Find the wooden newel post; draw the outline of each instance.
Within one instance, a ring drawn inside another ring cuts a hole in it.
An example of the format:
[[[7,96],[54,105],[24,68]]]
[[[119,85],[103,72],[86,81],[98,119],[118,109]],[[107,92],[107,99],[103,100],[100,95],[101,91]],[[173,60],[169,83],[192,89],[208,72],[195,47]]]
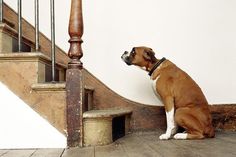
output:
[[[66,111],[67,119],[67,142],[69,147],[82,146],[83,144],[83,126],[82,122],[83,93],[83,65],[81,61],[80,60],[83,55],[81,45],[83,41],[82,42],[83,29],[82,6],[82,0],[72,0],[71,3],[71,9],[69,25],[69,32],[70,38],[69,42],[70,44],[70,48],[68,54],[71,60],[68,64],[68,68],[66,74],[66,82],[67,104]]]
[[[82,42],[83,42],[81,38],[82,38],[83,32],[83,26],[82,7],[82,0],[72,0],[71,7],[70,19],[69,24],[69,32],[70,38],[69,42],[70,44],[70,49],[68,54],[71,59],[72,59],[70,63],[69,64],[69,68],[82,68],[82,63],[80,60],[80,59],[83,55],[82,49],[81,46]]]

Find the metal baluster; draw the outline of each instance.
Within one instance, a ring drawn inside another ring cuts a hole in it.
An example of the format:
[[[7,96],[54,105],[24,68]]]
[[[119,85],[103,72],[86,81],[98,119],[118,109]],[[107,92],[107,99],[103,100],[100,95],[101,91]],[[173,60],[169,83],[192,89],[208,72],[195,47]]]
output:
[[[3,0],[0,0],[0,23],[4,22],[3,21]]]
[[[50,2],[51,18],[51,52],[52,68],[52,82],[55,82],[55,17],[54,4],[54,0],[51,0]]]
[[[22,37],[22,1],[20,0],[18,0],[18,50],[19,52],[23,49],[21,47]]]
[[[39,51],[39,4],[38,0],[35,0],[35,47],[36,51]]]

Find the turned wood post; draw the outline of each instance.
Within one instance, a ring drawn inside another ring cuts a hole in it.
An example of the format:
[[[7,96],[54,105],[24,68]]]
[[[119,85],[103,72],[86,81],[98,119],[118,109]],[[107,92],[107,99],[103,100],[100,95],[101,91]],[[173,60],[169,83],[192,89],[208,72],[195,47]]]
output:
[[[82,118],[83,104],[84,87],[83,82],[83,65],[81,61],[80,60],[83,55],[81,45],[83,41],[82,42],[83,29],[82,6],[82,0],[72,0],[71,3],[71,8],[69,26],[69,30],[70,40],[69,38],[70,48],[68,54],[71,60],[68,64],[68,68],[66,74],[66,82],[67,104],[67,109],[66,107],[67,115],[67,140],[68,146],[72,147],[77,146],[83,146],[83,126],[82,122],[83,116]]]
[[[70,41],[69,39],[70,45],[70,49],[68,54],[71,59],[71,61],[69,64],[70,67],[68,68],[77,68],[82,69],[82,63],[80,60],[83,55],[82,49],[81,46],[82,42],[83,42],[81,38],[82,38],[83,32],[83,26],[82,7],[82,0],[72,0],[71,7],[70,19],[69,24],[69,29]]]

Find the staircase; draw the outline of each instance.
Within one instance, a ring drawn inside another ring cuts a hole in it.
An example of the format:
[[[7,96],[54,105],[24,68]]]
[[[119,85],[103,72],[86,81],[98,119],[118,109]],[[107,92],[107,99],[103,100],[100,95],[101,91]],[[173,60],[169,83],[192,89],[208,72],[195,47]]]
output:
[[[56,47],[55,82],[51,82],[52,78],[52,62],[51,60],[48,46],[50,42],[44,35],[40,34],[41,38],[40,49],[42,51],[35,51],[35,44],[32,35],[27,33],[36,31],[30,24],[23,20],[24,30],[29,30],[24,32],[23,33],[21,45],[21,52],[18,51],[17,39],[18,33],[16,29],[17,24],[16,21],[17,14],[10,8],[6,5],[4,5],[4,22],[0,24],[0,67],[1,71],[0,76],[0,81],[4,84],[21,99],[58,130],[67,137],[69,136],[68,130],[66,106],[66,84],[65,82],[67,65],[69,58],[60,48]],[[81,119],[84,119],[86,128],[96,129],[100,130],[98,132],[94,131],[92,135],[86,131],[82,134],[86,135],[86,139],[92,139],[93,136],[96,136],[96,140],[81,140],[81,145],[102,145],[111,143],[115,139],[124,135],[129,132],[130,126],[130,116],[133,112],[130,110],[111,109],[105,110],[93,110],[95,109],[93,104],[94,100],[93,96],[94,88],[85,85],[82,92],[84,94],[84,98],[83,102],[84,106],[82,115],[86,115]],[[117,135],[114,129],[118,125],[124,128]],[[112,120],[120,117],[125,117],[123,121]],[[98,123],[101,125],[94,128],[94,124],[97,125]],[[98,114],[102,111],[107,113],[105,114]],[[94,123],[90,123],[91,119]]]

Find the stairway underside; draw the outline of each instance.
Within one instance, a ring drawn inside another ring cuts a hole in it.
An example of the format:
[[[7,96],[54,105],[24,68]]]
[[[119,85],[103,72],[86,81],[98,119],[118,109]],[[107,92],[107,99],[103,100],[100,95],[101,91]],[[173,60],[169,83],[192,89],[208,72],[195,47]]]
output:
[[[7,54],[0,54],[0,67],[1,71],[0,76],[0,81],[3,83],[20,98],[27,104],[36,111],[43,117],[48,120],[51,124],[61,132],[65,134],[66,127],[65,120],[65,103],[66,105],[65,96],[65,90],[60,90],[59,84],[54,84],[52,89],[35,90],[34,85],[41,82],[46,82],[47,78],[46,72],[47,70],[47,66],[49,61],[47,57],[41,53],[9,53]],[[61,73],[60,71],[61,76],[60,80],[64,81],[63,67],[61,67]]]

